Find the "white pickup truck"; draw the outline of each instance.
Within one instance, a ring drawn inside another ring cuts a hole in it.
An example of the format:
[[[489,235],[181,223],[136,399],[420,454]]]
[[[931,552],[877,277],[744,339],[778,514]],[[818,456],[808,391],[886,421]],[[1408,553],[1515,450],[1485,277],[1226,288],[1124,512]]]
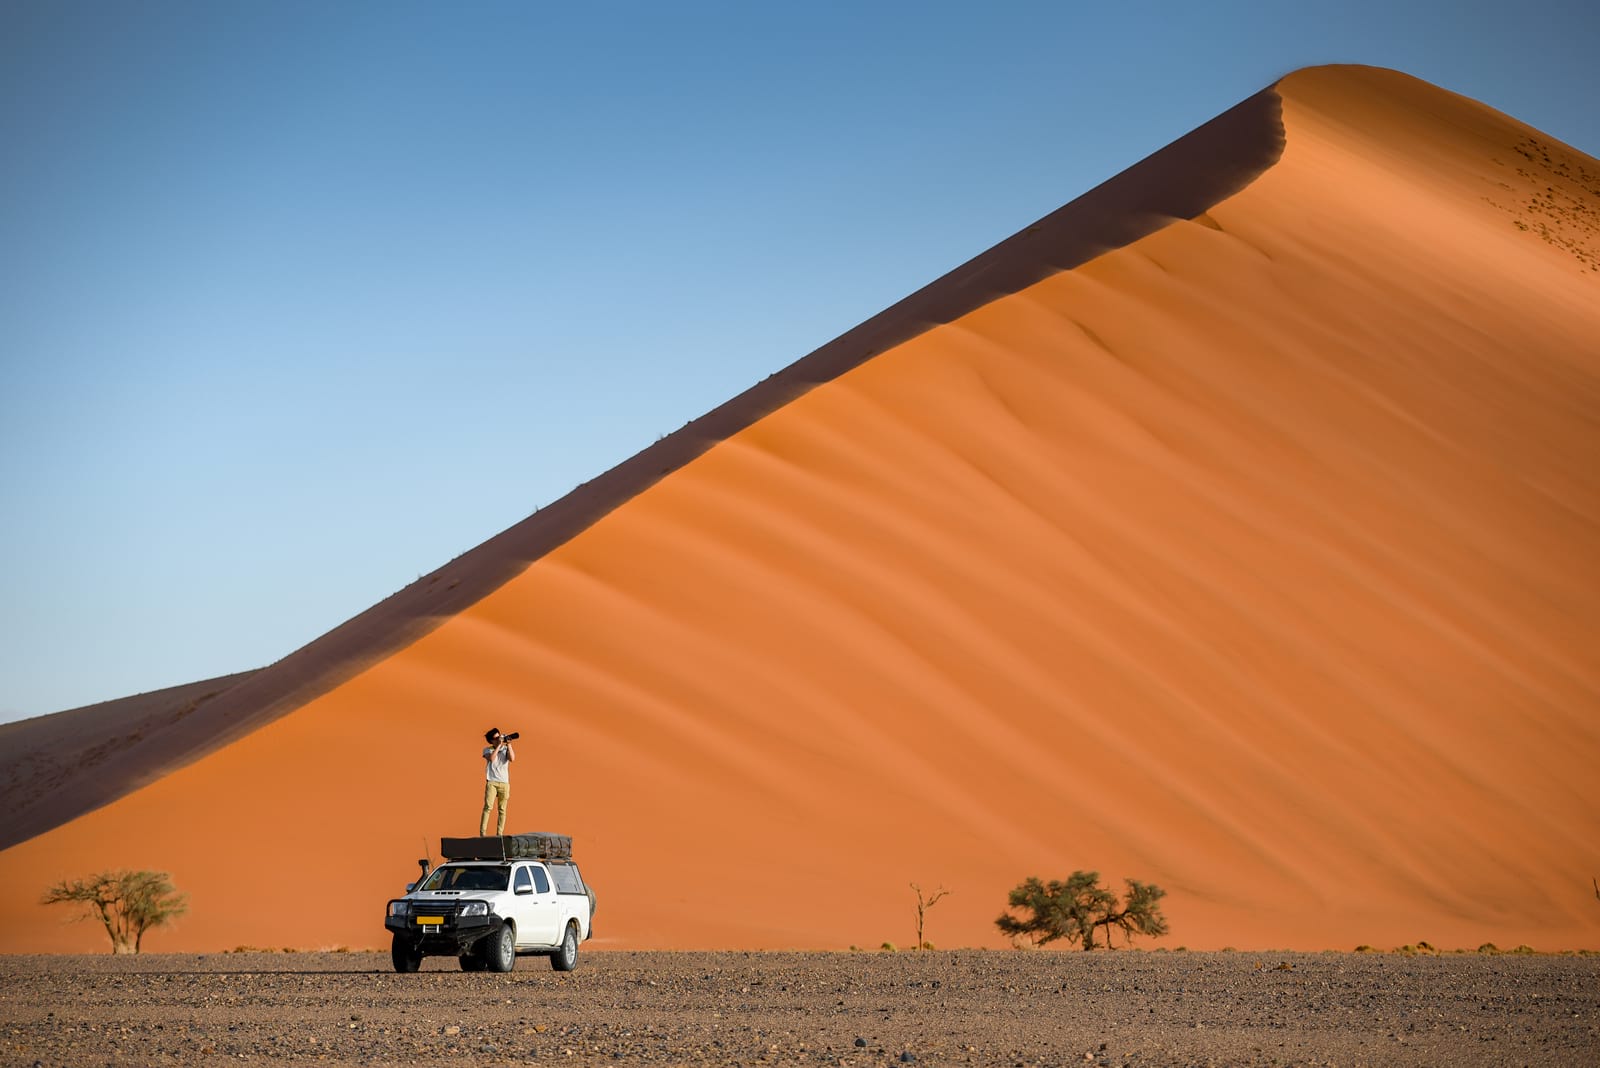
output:
[[[425,955],[455,955],[464,971],[511,972],[517,955],[546,955],[556,970],[569,971],[576,967],[579,944],[590,937],[595,898],[570,857],[570,839],[552,835],[522,835],[503,838],[444,839],[444,854],[451,858],[408,887],[406,895],[388,902],[385,925],[392,934],[392,962],[397,973],[417,972]],[[546,843],[557,840],[557,848],[526,844],[531,840]]]

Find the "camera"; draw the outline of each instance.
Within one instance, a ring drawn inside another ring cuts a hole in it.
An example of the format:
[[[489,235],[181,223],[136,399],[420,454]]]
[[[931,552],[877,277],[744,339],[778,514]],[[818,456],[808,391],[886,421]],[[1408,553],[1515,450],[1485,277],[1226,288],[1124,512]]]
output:
[[[501,737],[503,741],[512,741],[520,738],[520,732],[503,733]]]

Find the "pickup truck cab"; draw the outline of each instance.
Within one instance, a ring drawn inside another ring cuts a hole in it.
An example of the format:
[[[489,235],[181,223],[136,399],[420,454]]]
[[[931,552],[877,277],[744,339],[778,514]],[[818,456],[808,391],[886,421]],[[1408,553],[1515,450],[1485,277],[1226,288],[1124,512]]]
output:
[[[518,859],[451,860],[428,872],[401,897],[388,902],[385,925],[392,934],[392,959],[396,972],[416,972],[426,955],[456,955],[464,971],[511,972],[517,955],[547,955],[556,971],[569,971],[576,967],[579,944],[590,937],[594,898],[571,859]]]

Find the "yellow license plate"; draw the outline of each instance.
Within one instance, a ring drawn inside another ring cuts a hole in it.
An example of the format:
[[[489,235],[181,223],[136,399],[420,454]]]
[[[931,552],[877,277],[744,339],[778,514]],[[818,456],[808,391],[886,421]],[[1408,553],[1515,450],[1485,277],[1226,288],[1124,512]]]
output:
[[[414,918],[418,925],[442,925],[444,921],[443,916],[418,916]]]

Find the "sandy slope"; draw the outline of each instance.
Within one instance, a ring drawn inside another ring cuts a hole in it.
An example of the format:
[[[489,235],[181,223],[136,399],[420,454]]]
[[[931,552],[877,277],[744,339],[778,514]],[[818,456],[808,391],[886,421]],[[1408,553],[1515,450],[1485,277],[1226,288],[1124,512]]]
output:
[[[1000,944],[991,922],[1017,880],[1090,868],[1165,885],[1174,945],[1313,948],[1385,943],[1599,945],[1600,702],[1600,164],[1479,105],[1388,71],[1318,67],[1281,82],[1283,154],[1272,130],[1239,141],[1260,177],[1189,221],[1177,221],[856,362],[670,472],[473,603],[306,703],[131,795],[0,853],[0,950],[94,948],[98,938],[32,903],[53,878],[117,865],[166,868],[192,897],[192,913],[151,948],[381,944],[381,903],[407,875],[424,839],[476,829],[479,732],[491,723],[525,732],[513,778],[515,825],[570,831],[600,896],[599,947],[831,947],[910,938],[911,881],[954,891],[930,913],[929,937],[943,945]]]

